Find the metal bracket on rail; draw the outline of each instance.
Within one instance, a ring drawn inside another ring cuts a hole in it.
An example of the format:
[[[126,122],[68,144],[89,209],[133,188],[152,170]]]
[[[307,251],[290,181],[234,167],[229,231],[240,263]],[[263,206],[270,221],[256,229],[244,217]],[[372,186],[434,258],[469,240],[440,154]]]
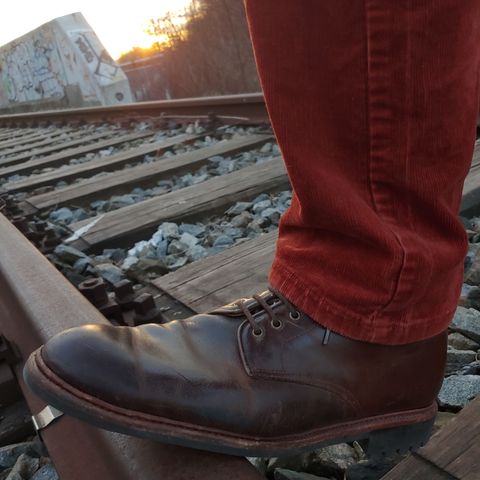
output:
[[[31,416],[34,427],[37,432],[45,428],[57,419],[64,415],[61,411],[49,405],[48,405],[37,414]]]

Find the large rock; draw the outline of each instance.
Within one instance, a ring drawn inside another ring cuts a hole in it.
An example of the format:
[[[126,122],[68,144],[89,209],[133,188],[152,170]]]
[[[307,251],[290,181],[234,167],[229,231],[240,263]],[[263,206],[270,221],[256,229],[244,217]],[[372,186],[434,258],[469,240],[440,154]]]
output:
[[[466,350],[458,350],[449,346],[447,354],[447,359],[446,374],[449,375],[456,373],[458,371],[463,367],[475,361],[477,356],[476,351]]]
[[[261,212],[261,216],[265,218],[267,218],[274,224],[278,224],[279,221],[281,216],[281,212],[276,208],[267,208]]]
[[[181,241],[177,240],[173,240],[169,245],[167,249],[167,253],[170,255],[176,255],[184,253],[188,250],[189,246],[189,245],[184,243]]]
[[[464,282],[470,285],[478,285],[480,282],[480,244],[476,243],[469,243],[469,250],[465,258],[464,265]]]
[[[202,236],[205,232],[206,228],[204,225],[199,224],[195,224],[181,223],[179,227],[179,232],[183,234],[184,233],[188,233],[196,237],[198,237]]]
[[[138,260],[138,262],[134,264],[130,272],[131,274],[132,270],[141,276],[144,273],[162,275],[168,272],[167,268],[163,259],[152,259],[143,257]]]
[[[242,229],[240,228],[229,226],[227,226],[222,229],[222,233],[227,236],[233,238],[231,239],[236,240],[243,237],[244,233]]]
[[[104,263],[96,265],[96,269],[99,275],[106,280],[112,285],[124,279],[125,279],[125,275],[122,269],[110,263]]]
[[[238,215],[251,208],[254,205],[250,202],[237,202],[237,203],[226,211],[227,215],[229,215],[233,216]]]
[[[160,226],[158,230],[162,232],[164,238],[170,239],[174,239],[179,238],[179,228],[177,224],[172,222],[165,222],[160,225]]]
[[[474,286],[463,283],[461,293],[459,298],[458,305],[462,306],[466,308],[476,308],[478,309],[480,297],[480,289],[478,286]]]
[[[233,238],[229,236],[224,234],[220,234],[215,240],[213,244],[213,247],[227,247],[234,244],[234,240]]]
[[[350,466],[356,464],[359,459],[358,455],[355,449],[346,443],[339,443],[341,444],[332,445],[322,448],[313,452],[308,461],[308,464],[305,470],[311,473],[322,476],[332,476],[341,477],[347,470]]]
[[[468,309],[460,306],[457,309],[451,324],[450,326],[452,330],[459,332],[472,339],[480,343],[480,312],[472,308]]]
[[[280,470],[299,472],[305,472],[312,475],[317,475],[314,478],[332,477],[337,478],[342,478],[349,467],[357,463],[360,458],[356,450],[348,444],[343,443],[325,447],[317,450],[297,455],[286,457],[273,457],[268,461],[267,468],[268,472],[276,472]],[[304,478],[309,480],[309,477]]]
[[[188,258],[186,256],[182,255],[169,255],[165,257],[165,262],[169,270],[173,271],[183,266],[188,262]]]
[[[231,222],[232,227],[237,228],[242,228],[247,227],[247,225],[251,222],[253,218],[251,214],[246,211],[232,218],[230,224]]]
[[[191,248],[196,245],[199,241],[199,239],[195,236],[187,232],[185,232],[181,234],[179,241],[180,242],[187,245],[190,249]]]
[[[157,258],[161,258],[167,255],[168,247],[168,240],[165,239],[158,243],[158,244],[156,247],[156,252],[155,250],[156,256]]]
[[[40,462],[39,458],[33,458],[23,452],[17,459],[15,464],[9,474],[6,480],[22,480],[30,478],[39,468]]]
[[[9,468],[14,466],[16,462],[18,457],[23,454],[33,457],[39,457],[41,452],[39,451],[41,447],[38,442],[33,441],[31,442],[27,442],[10,445],[0,448],[0,470],[5,468]]]
[[[107,249],[103,250],[102,254],[106,257],[117,263],[124,262],[122,261],[126,259],[126,254],[125,250],[118,248],[116,249]]]
[[[135,266],[139,261],[139,259],[135,256],[128,256],[124,261],[121,266],[122,269],[126,271],[128,271],[135,267]]]
[[[115,209],[121,208],[135,204],[137,201],[137,196],[133,195],[125,194],[126,195],[117,196],[113,196],[110,200],[109,202],[112,208]]]
[[[49,218],[51,220],[55,222],[59,222],[67,224],[71,223],[73,220],[73,212],[68,208],[64,207],[54,211],[50,213]]]
[[[466,403],[480,393],[480,376],[474,375],[454,375],[445,379],[438,397],[441,406],[457,409],[464,407]]]
[[[471,350],[476,351],[480,348],[480,344],[474,341],[460,333],[455,332],[448,335],[448,342],[449,346],[459,350]]]
[[[72,211],[72,223],[78,222],[86,219],[89,218],[89,214],[82,208],[79,208]]]
[[[187,252],[189,261],[195,261],[205,257],[208,256],[208,251],[203,246],[199,245],[195,245]]]
[[[126,261],[130,257],[139,257],[144,256],[146,255],[148,251],[153,249],[153,245],[147,241],[142,240],[142,241],[135,243],[135,244],[132,248],[128,250],[127,255],[128,255]]]
[[[39,469],[33,476],[30,480],[59,480],[58,474],[57,473],[53,465],[54,464],[48,463]]]
[[[473,375],[480,376],[480,361],[477,360],[463,367],[459,372],[460,375]]]
[[[252,203],[255,204],[256,204],[262,201],[269,200],[270,200],[270,196],[266,193],[262,193],[252,200]]]
[[[82,259],[86,259],[89,257],[79,250],[71,246],[61,244],[56,247],[54,251],[58,258],[63,261],[71,265],[73,265],[77,260]]]
[[[272,203],[270,199],[266,199],[268,200],[263,200],[256,203],[254,205],[252,209],[255,214],[259,214],[260,213],[264,210],[271,207],[272,205]]]

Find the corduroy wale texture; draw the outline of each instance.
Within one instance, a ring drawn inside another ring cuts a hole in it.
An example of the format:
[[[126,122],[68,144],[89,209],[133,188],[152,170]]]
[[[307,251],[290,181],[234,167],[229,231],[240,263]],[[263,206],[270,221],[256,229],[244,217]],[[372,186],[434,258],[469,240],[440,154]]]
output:
[[[460,291],[467,244],[465,232],[457,217],[465,178],[472,159],[479,99],[480,0],[245,0],[255,55],[270,118],[280,146],[294,192],[291,206],[281,220],[275,259],[269,276],[270,284],[316,321],[338,333],[359,340],[387,344],[403,344],[431,337],[446,329],[453,316]]]

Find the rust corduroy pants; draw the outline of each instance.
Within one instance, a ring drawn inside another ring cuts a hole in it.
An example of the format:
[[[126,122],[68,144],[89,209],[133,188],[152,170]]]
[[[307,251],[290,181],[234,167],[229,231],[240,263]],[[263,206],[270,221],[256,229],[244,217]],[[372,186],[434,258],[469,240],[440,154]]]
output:
[[[478,108],[480,36],[480,0],[245,0],[255,55],[268,109],[294,191],[291,207],[283,215],[269,283],[320,324],[354,339],[387,344],[402,344],[430,337],[446,329],[454,313],[462,281],[463,263],[467,244],[464,229],[457,217],[464,182],[472,157]]]

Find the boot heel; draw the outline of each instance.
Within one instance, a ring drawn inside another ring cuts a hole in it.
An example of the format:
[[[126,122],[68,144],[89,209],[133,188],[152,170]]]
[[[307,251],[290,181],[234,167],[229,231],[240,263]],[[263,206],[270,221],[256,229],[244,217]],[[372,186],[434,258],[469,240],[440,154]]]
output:
[[[414,451],[425,445],[431,436],[435,418],[421,423],[420,423],[372,432],[369,436],[367,453],[370,458],[379,458],[393,454],[403,454],[409,451]]]

